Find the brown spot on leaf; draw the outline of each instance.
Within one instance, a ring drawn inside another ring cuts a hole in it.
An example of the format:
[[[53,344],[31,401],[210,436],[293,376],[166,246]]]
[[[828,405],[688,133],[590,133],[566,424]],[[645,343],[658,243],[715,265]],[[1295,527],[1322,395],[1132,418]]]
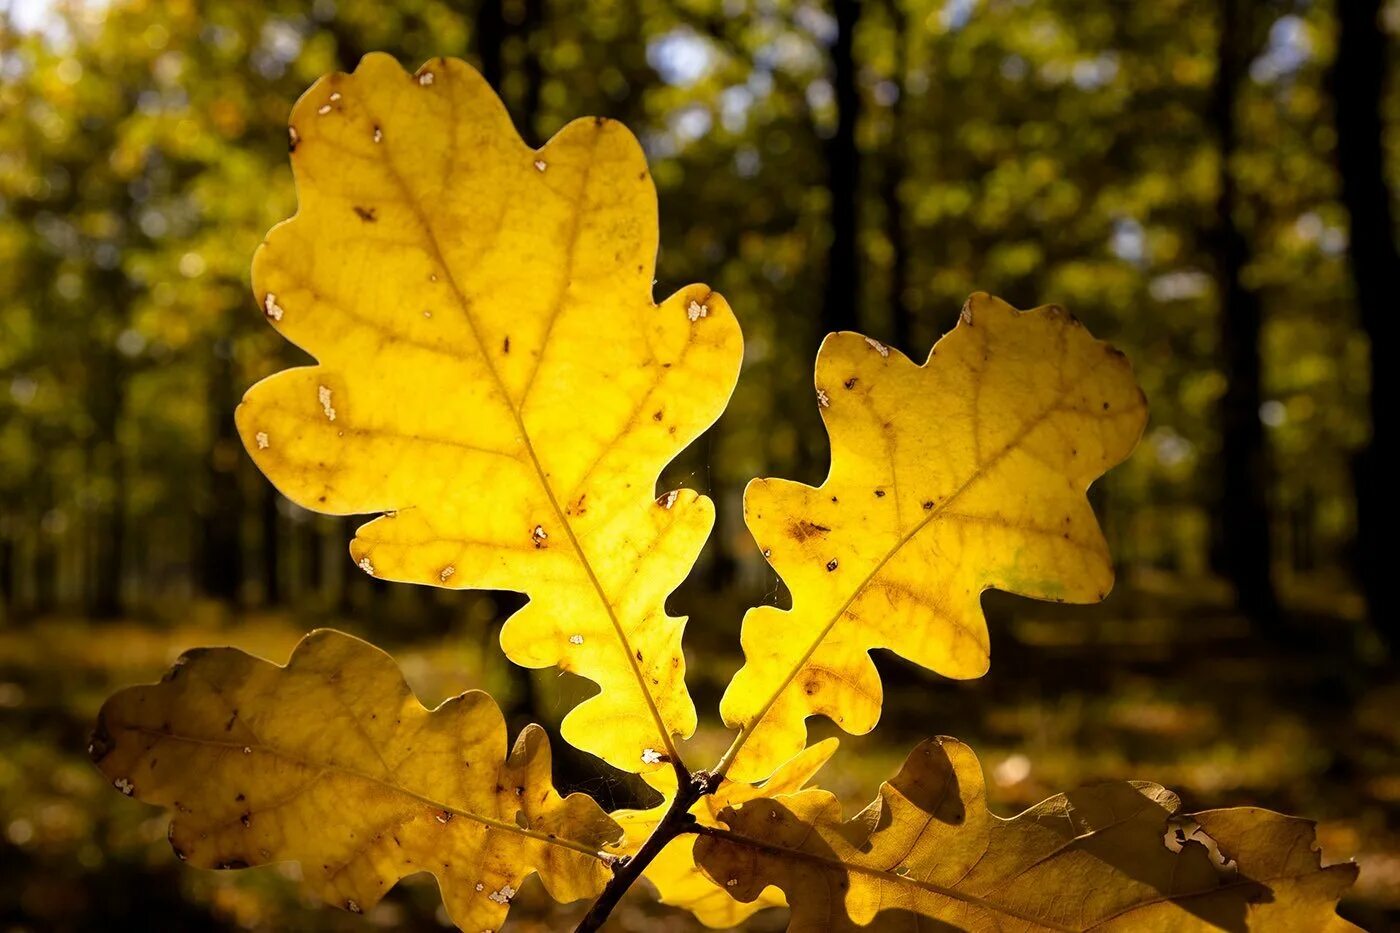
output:
[[[805,541],[814,536],[829,534],[831,528],[803,519],[791,524],[789,528],[790,535],[800,542]]]
[[[353,209],[357,216],[363,221],[369,223],[377,222],[376,208],[367,208],[356,205]]]

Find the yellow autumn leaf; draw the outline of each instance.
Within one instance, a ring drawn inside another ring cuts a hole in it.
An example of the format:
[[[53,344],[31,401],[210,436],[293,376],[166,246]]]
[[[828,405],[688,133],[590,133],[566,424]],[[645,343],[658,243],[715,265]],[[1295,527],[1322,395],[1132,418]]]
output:
[[[1321,867],[1313,823],[1250,807],[1182,815],[1177,796],[1155,784],[1118,782],[1055,796],[1008,820],[988,811],[982,770],[969,747],[945,737],[919,745],[872,805],[851,820],[842,821],[840,802],[826,791],[809,790],[778,800],[757,799],[719,815],[728,827],[701,837],[695,851],[699,864],[739,900],[755,899],[768,884],[782,888],[793,907],[790,930],[836,931],[928,929],[1048,931],[1146,931],[1245,930],[1275,933],[1357,930],[1335,914],[1336,902],[1357,877],[1354,863]]]
[[[566,902],[598,894],[610,875],[610,858],[600,851],[621,835],[617,825],[585,794],[561,798],[552,785],[548,738],[538,726],[527,726],[508,756],[503,715],[486,693],[471,690],[428,712],[417,700],[389,655],[339,631],[322,630],[306,635],[284,668],[228,647],[187,652],[160,684],[128,688],[109,699],[102,710],[89,752],[98,766],[122,793],[174,810],[168,836],[177,856],[201,868],[237,868],[288,860],[301,862],[305,886],[325,900],[357,913],[371,909],[400,878],[423,870],[437,877],[452,922],[467,930],[498,929],[506,915],[510,899],[528,874],[536,870],[553,898]]]
[[[1091,337],[1074,318],[1055,306],[1023,312],[981,292],[969,298],[956,328],[939,341],[922,367],[877,341],[851,333],[831,334],[822,345],[816,365],[816,396],[832,447],[830,474],[819,488],[780,479],[755,479],[745,493],[745,519],[758,545],[792,592],[792,608],[758,607],[746,613],[741,636],[746,662],[723,695],[721,710],[726,724],[742,729],[719,769],[740,781],[760,780],[804,745],[806,716],[825,714],[850,733],[867,733],[878,720],[883,693],[869,650],[882,647],[949,677],[970,679],[986,672],[990,649],[979,596],[987,587],[1065,603],[1101,600],[1113,584],[1110,555],[1085,494],[1091,482],[1131,453],[1143,429],[1147,406],[1124,355]]]
[[[768,887],[747,903],[733,899],[696,865],[694,857],[695,838],[686,835],[667,844],[642,875],[656,887],[661,903],[689,910],[703,925],[721,929],[734,928],[762,908],[785,906],[787,902],[778,888]],[[839,740],[831,737],[805,749],[779,768],[762,786],[722,780],[713,794],[703,797],[689,811],[700,826],[720,827],[719,814],[726,809],[760,797],[776,798],[801,790],[835,753]],[[672,772],[656,772],[652,783],[665,794],[662,803],[648,810],[618,810],[610,815],[623,829],[624,837],[616,849],[620,855],[635,855],[666,814],[675,791],[675,778]]]
[[[363,571],[390,581],[522,591],[531,599],[502,629],[501,644],[512,661],[528,667],[556,666],[596,681],[601,691],[570,712],[561,726],[564,739],[630,772],[657,769],[674,755],[673,735],[690,736],[697,722],[680,649],[684,619],[667,615],[663,602],[692,566],[714,522],[711,501],[687,489],[656,496],[659,471],[717,418],[732,393],[742,353],[740,332],[726,301],[703,285],[685,287],[657,306],[651,294],[658,238],[655,191],[640,146],[624,126],[604,118],[573,121],[538,151],[523,144],[495,93],[471,67],[455,59],[434,59],[412,76],[387,55],[370,54],[351,75],[333,74],[317,82],[294,107],[290,129],[299,202],[297,215],[272,230],[253,261],[254,294],[274,328],[318,359],[318,365],[280,372],[252,387],[236,414],[241,437],[258,466],[287,497],[306,508],[331,514],[386,513],[358,530],[351,553]]]

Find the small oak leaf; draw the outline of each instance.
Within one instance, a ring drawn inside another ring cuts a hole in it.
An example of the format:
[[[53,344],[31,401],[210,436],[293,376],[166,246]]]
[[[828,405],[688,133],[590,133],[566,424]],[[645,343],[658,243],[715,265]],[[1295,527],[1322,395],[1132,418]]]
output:
[[[721,708],[726,724],[742,730],[720,770],[741,781],[760,780],[804,745],[806,717],[825,714],[850,733],[865,733],[876,725],[882,702],[881,683],[868,651],[882,646],[951,678],[973,678],[986,672],[990,649],[979,596],[988,587],[1065,603],[1101,600],[1112,585],[1112,563],[1085,493],[1091,482],[1130,454],[1144,427],[1147,407],[1124,355],[1091,337],[1074,318],[1054,306],[1023,312],[982,293],[970,297],[957,327],[939,341],[922,367],[887,346],[852,333],[833,333],[822,345],[815,370],[818,386],[846,386],[819,409],[833,448],[830,475],[819,488],[780,479],[755,479],[745,491],[745,519],[754,537],[792,592],[792,608],[760,607],[748,611],[741,632],[746,662],[724,693]]]

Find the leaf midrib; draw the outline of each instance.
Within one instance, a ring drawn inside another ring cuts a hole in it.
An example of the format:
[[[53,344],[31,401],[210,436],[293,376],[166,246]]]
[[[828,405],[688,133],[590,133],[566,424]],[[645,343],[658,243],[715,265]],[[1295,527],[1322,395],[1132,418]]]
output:
[[[398,783],[343,765],[312,761],[266,743],[221,741],[136,725],[123,724],[116,727],[142,735],[194,745],[244,753],[246,749],[270,755],[303,768],[359,780],[379,786],[437,809],[471,820],[489,828],[527,837],[540,842],[574,850],[606,862],[606,856],[596,848],[561,837],[539,832],[479,814],[444,802],[412,790]]]
[[[647,685],[646,678],[635,658],[632,646],[613,605],[583,549],[558,499],[539,458],[521,412],[514,402],[494,362],[453,269],[445,260],[435,230],[395,164],[390,150],[386,147],[383,162],[404,200],[422,229],[433,258],[442,271],[503,402],[514,421],[522,443],[553,511],[613,627],[634,678],[657,728],[662,743],[670,760],[678,765],[679,757],[668,726]],[[574,220],[569,236],[567,274],[572,272],[578,238],[578,220],[581,214],[581,205],[575,205]],[[586,191],[593,165],[592,158],[602,134],[595,132],[589,158],[580,187],[580,198]],[[567,283],[555,299],[555,307],[550,315],[550,330],[562,310],[562,304],[568,292]],[[543,363],[544,345],[540,357],[530,378],[531,383]]]

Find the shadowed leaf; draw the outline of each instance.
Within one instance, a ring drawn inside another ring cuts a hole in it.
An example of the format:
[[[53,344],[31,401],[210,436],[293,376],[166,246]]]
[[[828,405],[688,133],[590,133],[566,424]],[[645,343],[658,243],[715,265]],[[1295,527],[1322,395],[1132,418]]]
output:
[[[515,890],[533,869],[556,900],[570,901],[596,894],[610,875],[599,849],[618,838],[619,829],[590,798],[578,793],[562,799],[552,787],[547,736],[537,725],[525,728],[507,758],[505,721],[485,693],[470,690],[429,712],[417,701],[390,656],[351,636],[322,629],[305,637],[284,668],[231,648],[202,649],[185,654],[161,684],[124,689],[104,704],[89,752],[102,771],[122,793],[173,810],[168,837],[178,857],[202,868],[236,868],[287,860],[301,861],[306,886],[325,900],[355,912],[371,909],[400,878],[424,870],[438,878],[448,913],[463,930],[498,929]]]
[[[1054,306],[1022,313],[980,292],[969,299],[958,326],[937,343],[923,367],[876,341],[851,333],[832,334],[823,344],[816,365],[817,398],[833,449],[830,475],[819,488],[779,479],[754,480],[745,493],[745,518],[756,541],[792,592],[793,608],[755,607],[744,618],[742,640],[746,661],[722,698],[724,722],[743,731],[722,766],[738,780],[760,780],[804,745],[806,716],[823,713],[850,733],[866,733],[877,723],[882,703],[881,683],[868,651],[882,646],[951,678],[973,678],[986,672],[990,648],[979,596],[987,587],[1067,603],[1101,600],[1112,585],[1111,558],[1085,494],[1090,483],[1129,454],[1142,432],[1147,408],[1125,356],[1091,337],[1074,318]]]
[[[911,753],[897,777],[883,786],[877,800],[852,820],[843,822],[839,801],[826,791],[810,790],[777,800],[755,800],[719,814],[729,834],[701,838],[694,851],[700,866],[738,900],[753,900],[770,884],[782,888],[793,908],[790,930],[887,930],[1164,931],[1171,930],[1336,931],[1357,929],[1335,914],[1335,903],[1357,877],[1355,864],[1321,867],[1312,823],[1263,810],[1241,808],[1180,815],[1178,797],[1155,784],[1118,782],[1055,796],[1008,820],[989,812],[981,768],[969,747],[946,737],[923,743]]]
[[[500,637],[507,656],[527,668],[555,666],[590,678],[602,689],[563,719],[562,735],[569,742],[631,772],[664,768],[676,735],[689,736],[697,724],[680,646],[684,620],[667,615],[663,602],[692,566],[714,522],[711,501],[688,490],[656,495],[658,472],[717,418],[733,391],[742,351],[738,325],[724,300],[703,285],[688,286],[656,306],[651,293],[658,239],[655,190],[640,147],[624,126],[602,118],[573,121],[539,151],[526,147],[482,76],[461,61],[435,58],[412,76],[386,55],[371,54],[353,72],[322,78],[299,101],[290,117],[299,212],[271,231],[253,262],[255,296],[274,328],[316,357],[319,365],[283,371],[252,387],[236,415],[242,439],[258,466],[288,498],[309,509],[334,514],[387,512],[359,530],[351,551],[362,570],[379,578],[440,586],[516,590],[531,602],[507,622]]]

